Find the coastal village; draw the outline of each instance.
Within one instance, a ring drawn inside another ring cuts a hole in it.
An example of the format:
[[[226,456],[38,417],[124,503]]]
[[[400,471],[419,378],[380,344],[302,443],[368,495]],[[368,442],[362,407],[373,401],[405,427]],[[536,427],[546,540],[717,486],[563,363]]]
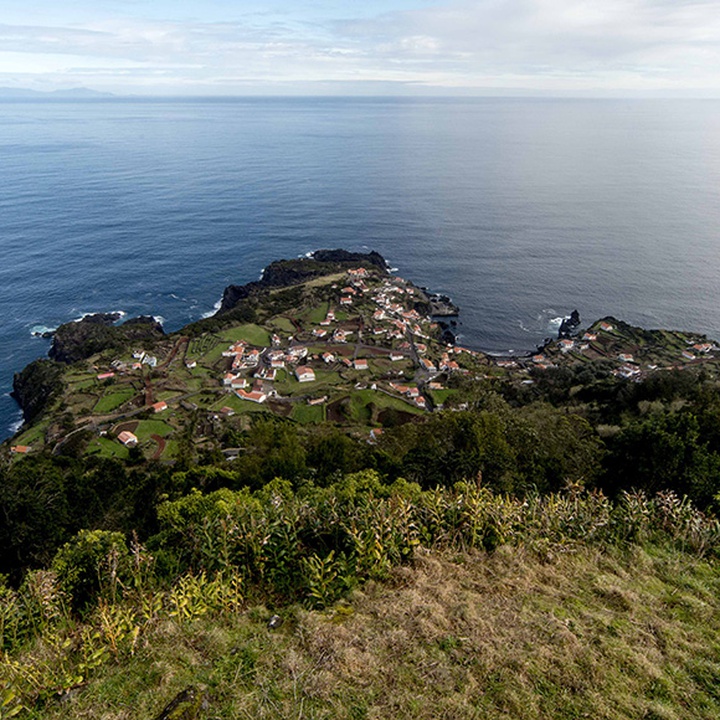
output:
[[[43,446],[59,447],[80,432],[93,435],[86,452],[127,458],[131,448],[138,448],[147,459],[170,460],[178,453],[178,436],[191,415],[197,427],[196,447],[217,447],[225,425],[243,428],[256,413],[271,414],[304,424],[327,422],[339,424],[360,438],[375,443],[385,427],[408,422],[430,412],[467,407],[462,389],[468,381],[508,381],[531,386],[537,373],[572,364],[605,362],[614,376],[634,382],[657,370],[680,369],[715,361],[720,349],[700,335],[670,331],[646,331],[606,317],[576,335],[548,342],[537,352],[526,357],[495,357],[448,342],[443,319],[432,317],[427,293],[406,280],[374,268],[358,266],[301,284],[297,303],[276,314],[270,312],[253,323],[242,323],[194,336],[176,334],[151,347],[131,347],[127,356],[109,351],[67,368],[62,417],[33,426],[18,436],[10,450],[20,456]],[[233,456],[232,448],[222,447],[228,458]]]

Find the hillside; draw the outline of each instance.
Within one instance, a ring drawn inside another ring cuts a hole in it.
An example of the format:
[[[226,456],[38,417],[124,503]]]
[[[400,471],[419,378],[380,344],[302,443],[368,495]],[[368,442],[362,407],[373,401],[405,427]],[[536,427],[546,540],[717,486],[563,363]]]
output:
[[[497,358],[455,344],[449,325],[440,316],[459,312],[447,298],[438,298],[408,281],[388,274],[380,255],[318,250],[315,257],[271,263],[260,281],[226,288],[218,314],[166,336],[152,317],[135,318],[118,325],[112,315],[94,315],[58,328],[49,355],[56,364],[38,361],[16,376],[14,394],[25,410],[26,423],[11,444],[27,453],[71,447],[74,454],[127,459],[133,449],[135,457],[173,461],[179,457],[182,443],[190,454],[213,450],[233,456],[238,452],[234,437],[258,416],[277,416],[305,426],[332,423],[358,439],[446,408],[465,408],[475,392],[489,383],[532,398],[534,386],[561,369],[577,375],[582,386],[601,376],[636,381],[667,371],[702,371],[716,377],[720,366],[720,347],[694,333],[636,328],[613,318],[601,319],[575,335],[550,341],[529,357]]]
[[[526,357],[498,358],[453,343],[453,302],[388,273],[378,257],[329,251],[312,258],[274,262],[259,282],[230,287],[220,313],[167,335],[150,316],[119,323],[117,316],[97,315],[57,329],[51,359],[37,360],[16,376],[15,389],[27,422],[0,453],[0,718],[249,718],[713,718],[719,716],[720,528],[720,348],[697,333],[636,328],[610,316],[583,327],[575,312],[556,338]]]

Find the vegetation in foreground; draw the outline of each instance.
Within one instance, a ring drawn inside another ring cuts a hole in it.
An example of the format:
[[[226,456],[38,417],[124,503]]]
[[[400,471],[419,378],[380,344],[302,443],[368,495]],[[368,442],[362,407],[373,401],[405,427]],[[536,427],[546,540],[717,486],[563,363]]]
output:
[[[0,599],[4,717],[94,717],[135,718],[140,707],[148,718],[188,685],[195,687],[213,717],[584,717],[715,717],[720,710],[718,645],[720,572],[715,561],[720,525],[669,492],[655,498],[626,494],[615,504],[600,494],[534,495],[518,501],[467,484],[430,491],[402,482],[383,488],[374,472],[349,476],[331,487],[294,493],[286,482],[275,481],[256,493],[220,491],[207,495],[196,493],[161,506],[162,530],[148,547],[127,543],[120,533],[84,531],[58,551],[50,569],[29,573],[19,591],[5,588]]]

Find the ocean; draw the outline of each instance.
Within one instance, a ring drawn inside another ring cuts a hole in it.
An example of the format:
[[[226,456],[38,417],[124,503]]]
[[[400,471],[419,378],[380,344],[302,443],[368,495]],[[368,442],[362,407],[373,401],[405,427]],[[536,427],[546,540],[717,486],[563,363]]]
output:
[[[88,101],[0,101],[0,438],[11,435],[21,416],[10,394],[13,373],[48,351],[49,341],[31,335],[94,311],[160,315],[169,331],[211,312],[226,285],[254,280],[272,259],[299,256],[318,248],[376,249],[403,277],[452,297],[461,306],[460,342],[471,347],[501,354],[525,353],[556,331],[561,318],[576,307],[586,323],[608,314],[645,326],[695,330],[720,340],[720,100],[660,100],[348,98],[114,99]]]

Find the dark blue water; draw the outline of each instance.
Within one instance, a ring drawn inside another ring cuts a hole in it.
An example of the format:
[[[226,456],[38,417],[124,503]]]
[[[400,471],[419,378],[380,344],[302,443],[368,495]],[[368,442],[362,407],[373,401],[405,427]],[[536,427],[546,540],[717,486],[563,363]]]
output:
[[[530,350],[552,331],[552,320],[576,307],[587,321],[609,313],[648,327],[664,326],[701,331],[720,339],[720,101],[341,99],[245,99],[188,101],[0,102],[0,394],[10,391],[13,372],[47,351],[48,342],[29,335],[35,326],[53,327],[87,312],[117,310],[161,315],[173,330],[211,310],[226,284],[251,281],[271,259],[297,256],[319,247],[374,248],[411,280],[449,294],[461,305],[463,342],[477,348],[499,352]],[[19,415],[7,394],[0,398],[0,436],[6,436]]]

